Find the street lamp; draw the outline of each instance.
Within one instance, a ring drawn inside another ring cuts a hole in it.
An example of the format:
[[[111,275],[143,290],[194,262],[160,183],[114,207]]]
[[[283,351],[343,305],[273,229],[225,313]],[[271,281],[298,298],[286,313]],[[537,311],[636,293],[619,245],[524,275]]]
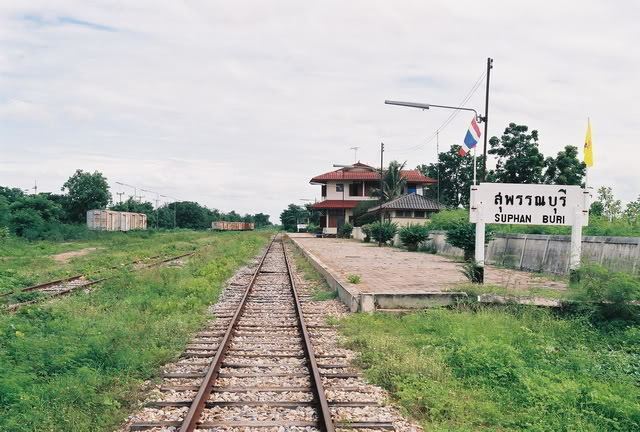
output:
[[[385,104],[402,106],[422,109],[424,110],[432,108],[430,107],[456,110],[469,111],[474,113],[475,118],[478,123],[486,122],[487,117],[479,115],[475,109],[471,108],[455,106],[409,102],[385,100]],[[474,149],[474,158],[473,185],[477,184],[476,167],[476,152]],[[486,136],[486,129],[485,127],[484,148],[486,152],[487,137]],[[486,156],[483,160],[483,164],[486,163]],[[483,178],[486,169],[483,168]]]
[[[402,106],[422,109],[424,110],[432,108],[430,107],[447,109],[458,110],[470,111],[474,113],[477,121],[481,122],[485,121],[485,117],[480,116],[475,109],[464,107],[451,106],[445,105],[429,104],[409,102],[395,101],[389,100],[385,100],[385,104]]]

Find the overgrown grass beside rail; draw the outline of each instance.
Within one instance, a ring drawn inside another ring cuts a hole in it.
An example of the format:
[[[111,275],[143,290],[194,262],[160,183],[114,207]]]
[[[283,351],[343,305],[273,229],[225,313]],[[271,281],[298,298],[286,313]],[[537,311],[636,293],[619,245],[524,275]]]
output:
[[[270,232],[210,234],[200,251],[182,268],[158,268],[136,273],[124,273],[89,294],[80,293],[39,306],[24,308],[14,315],[0,314],[0,430],[16,432],[36,431],[113,431],[133,409],[132,404],[137,400],[143,382],[156,376],[160,366],[177,357],[193,332],[204,322],[206,305],[214,302],[224,281],[233,274],[236,268],[258,253],[270,236]]]
[[[14,237],[0,242],[0,294],[31,285],[74,275],[79,273],[91,275],[100,272],[101,277],[111,273],[110,267],[125,267],[135,260],[159,255],[168,257],[191,251],[205,244],[213,237],[211,232],[184,230],[162,232],[142,231],[125,233],[115,232],[99,232],[96,237],[89,241],[59,242],[42,241],[30,242]],[[62,261],[54,259],[57,254],[84,251],[89,253]]]
[[[499,430],[504,431],[640,431],[640,327],[627,324],[594,325],[586,316],[560,316],[551,311],[524,307],[486,307],[475,305],[456,308],[432,310],[400,316],[359,314],[348,317],[341,324],[348,346],[360,352],[359,362],[365,369],[369,379],[387,389],[404,411],[420,421],[426,430],[447,431]]]

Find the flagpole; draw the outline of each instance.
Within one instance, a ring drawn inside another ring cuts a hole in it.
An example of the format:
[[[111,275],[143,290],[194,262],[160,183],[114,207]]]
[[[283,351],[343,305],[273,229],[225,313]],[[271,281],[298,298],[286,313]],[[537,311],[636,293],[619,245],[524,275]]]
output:
[[[477,166],[476,161],[477,147],[476,145],[473,149],[473,184],[476,185],[477,185]]]

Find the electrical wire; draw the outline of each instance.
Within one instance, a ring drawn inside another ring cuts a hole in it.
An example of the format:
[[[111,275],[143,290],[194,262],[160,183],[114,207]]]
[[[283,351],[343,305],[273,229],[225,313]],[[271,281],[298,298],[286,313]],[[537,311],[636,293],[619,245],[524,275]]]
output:
[[[410,152],[418,149],[432,142],[444,128],[445,128],[454,120],[461,110],[453,110],[451,114],[447,118],[438,128],[421,143],[410,147],[393,150],[394,153],[398,153],[400,154]],[[469,91],[457,106],[463,107],[480,87],[486,75],[486,71],[485,70],[475,82]]]

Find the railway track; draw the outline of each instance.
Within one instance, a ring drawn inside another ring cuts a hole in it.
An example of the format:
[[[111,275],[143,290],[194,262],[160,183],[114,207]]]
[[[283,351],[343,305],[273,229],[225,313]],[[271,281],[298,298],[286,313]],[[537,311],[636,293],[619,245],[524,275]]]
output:
[[[87,276],[81,274],[31,286],[15,291],[3,293],[0,297],[5,297],[22,293],[37,292],[45,295],[35,299],[13,303],[6,305],[5,309],[9,311],[15,311],[21,307],[48,299],[69,294],[79,289],[85,289],[95,284],[111,279],[111,277],[107,277],[95,279],[91,279]],[[134,271],[155,267],[181,259],[192,255],[196,252],[192,252],[162,259],[151,263],[145,263],[141,260],[137,260],[131,263],[134,267]],[[114,269],[119,267],[115,266],[108,269]],[[154,258],[159,258],[159,256],[155,256]]]
[[[281,238],[275,237],[253,271],[246,270],[237,274],[224,291],[220,301],[211,309],[217,318],[196,335],[178,361],[164,369],[162,384],[153,392],[141,412],[132,416],[126,428],[130,431],[179,432],[202,431],[333,431],[337,429],[357,429],[371,431],[395,429],[388,409],[381,408],[384,396],[364,384],[349,363],[348,355],[335,345],[335,337],[322,332],[330,326],[324,324],[326,314],[311,302],[309,295],[299,293],[288,255]]]

